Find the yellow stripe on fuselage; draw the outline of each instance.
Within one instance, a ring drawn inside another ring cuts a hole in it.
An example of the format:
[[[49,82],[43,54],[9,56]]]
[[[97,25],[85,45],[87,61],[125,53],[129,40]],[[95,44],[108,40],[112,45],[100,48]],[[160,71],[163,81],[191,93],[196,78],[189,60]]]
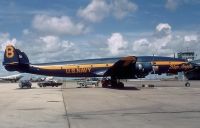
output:
[[[12,62],[7,64],[11,65],[20,64],[18,63],[20,62]]]
[[[55,70],[66,69],[70,69],[85,68],[99,68],[110,67],[114,64],[110,63],[108,64],[88,64],[74,65],[56,65],[42,66],[34,66],[42,69]]]
[[[187,62],[179,61],[153,61],[153,63],[152,61],[153,65],[160,66],[164,65],[162,66],[167,65],[178,65],[186,63]]]

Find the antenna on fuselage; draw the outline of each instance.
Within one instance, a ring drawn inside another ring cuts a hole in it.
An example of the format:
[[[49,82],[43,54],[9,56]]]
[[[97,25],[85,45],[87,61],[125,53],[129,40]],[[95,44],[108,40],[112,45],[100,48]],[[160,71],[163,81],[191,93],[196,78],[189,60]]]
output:
[[[152,67],[153,71],[154,79],[158,79],[156,77],[154,64],[155,55],[153,53],[153,62],[152,60],[153,64],[153,69]]]

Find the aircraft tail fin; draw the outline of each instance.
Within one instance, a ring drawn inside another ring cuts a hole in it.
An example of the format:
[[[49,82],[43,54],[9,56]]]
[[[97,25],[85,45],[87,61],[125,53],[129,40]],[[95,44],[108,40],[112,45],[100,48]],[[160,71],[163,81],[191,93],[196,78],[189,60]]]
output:
[[[27,68],[25,67],[29,66],[29,60],[25,53],[20,51],[19,49],[15,49],[15,47],[11,45],[7,45],[5,50],[3,64],[7,70],[12,71],[17,71],[23,68]]]

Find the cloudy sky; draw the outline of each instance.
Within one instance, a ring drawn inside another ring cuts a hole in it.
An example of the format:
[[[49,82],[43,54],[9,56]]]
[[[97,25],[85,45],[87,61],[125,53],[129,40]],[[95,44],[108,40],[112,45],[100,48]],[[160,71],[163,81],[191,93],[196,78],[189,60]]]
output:
[[[173,56],[173,53],[183,51],[190,50],[195,51],[200,59],[200,0],[30,0],[0,0],[0,43],[1,49],[0,58],[1,62],[3,58],[3,54],[6,44],[12,44],[23,51],[26,52],[32,63],[52,62],[57,61],[82,59],[135,55],[152,55],[152,54],[168,56]],[[7,73],[1,65],[0,68],[0,75],[4,75]]]

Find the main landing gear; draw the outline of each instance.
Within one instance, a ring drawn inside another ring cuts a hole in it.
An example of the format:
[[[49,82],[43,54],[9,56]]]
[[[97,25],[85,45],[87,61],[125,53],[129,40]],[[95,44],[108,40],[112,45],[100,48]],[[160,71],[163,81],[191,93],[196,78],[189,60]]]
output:
[[[102,87],[105,88],[111,87],[112,88],[120,88],[118,89],[124,88],[124,83],[122,82],[118,79],[111,78],[111,79],[104,78],[101,82],[102,83]]]

